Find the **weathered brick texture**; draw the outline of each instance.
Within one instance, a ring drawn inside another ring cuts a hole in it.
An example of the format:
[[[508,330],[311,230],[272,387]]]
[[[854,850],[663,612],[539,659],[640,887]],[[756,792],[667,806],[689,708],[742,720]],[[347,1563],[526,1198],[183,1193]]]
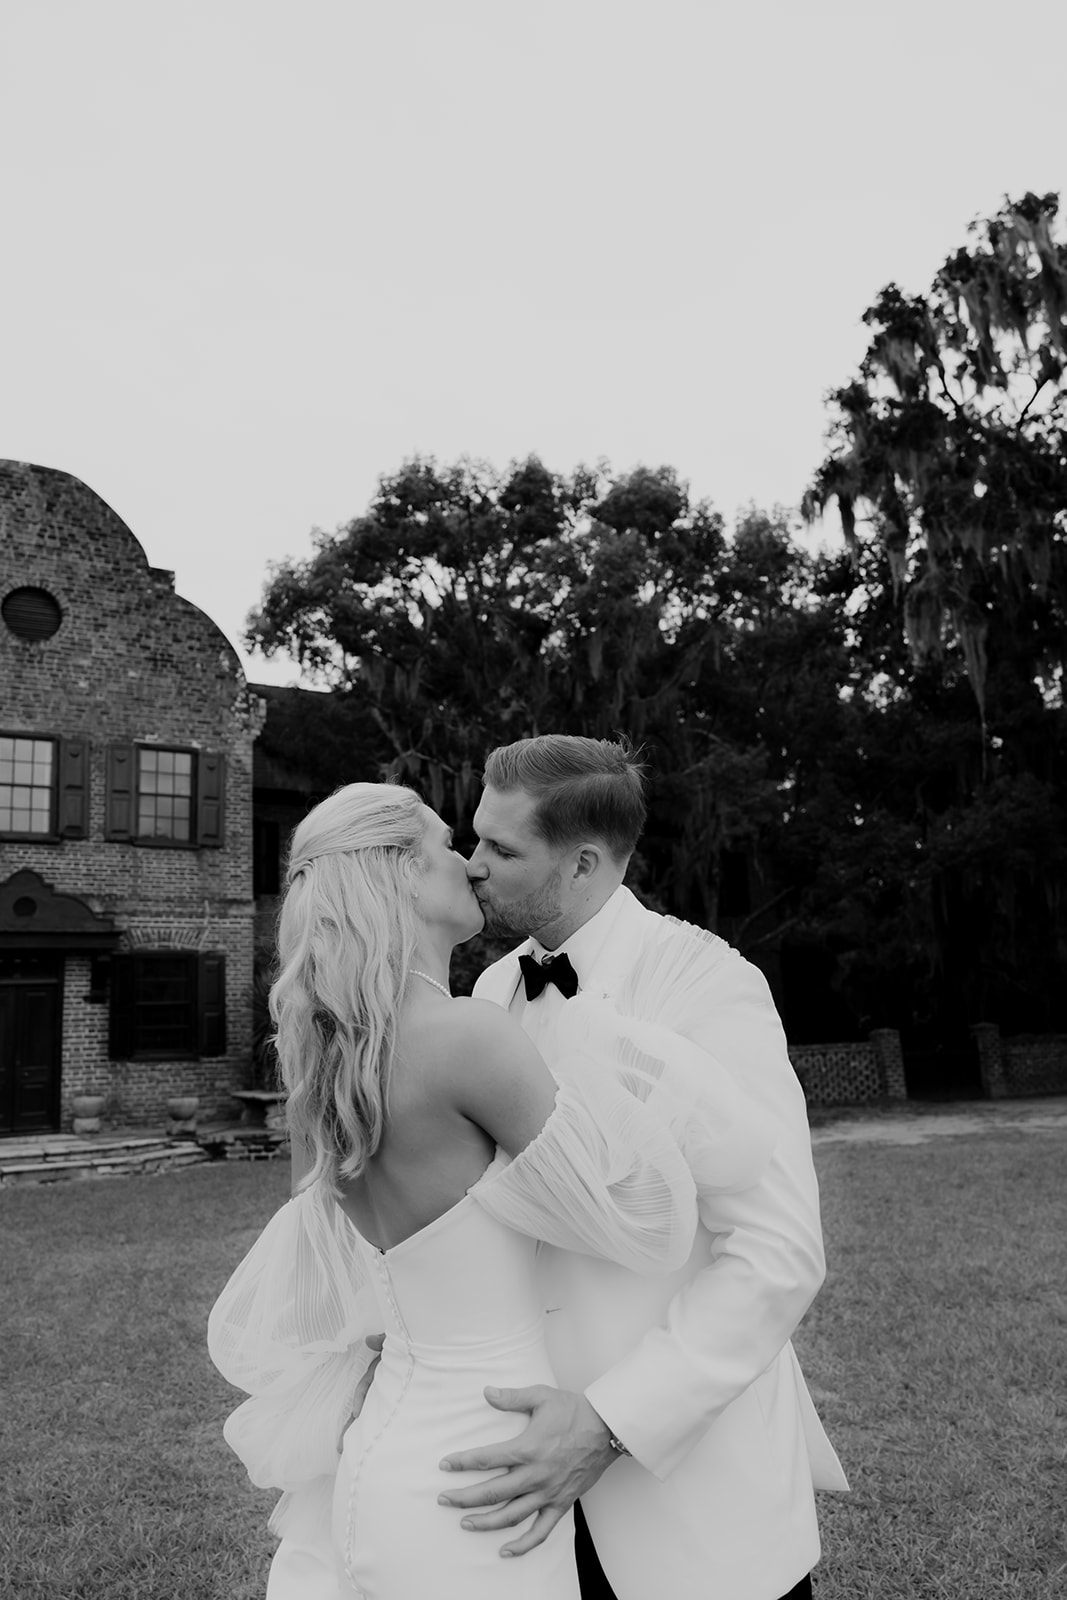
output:
[[[895,1029],[874,1030],[869,1042],[839,1043],[789,1046],[790,1060],[804,1088],[808,1103],[821,1106],[865,1104],[907,1098],[900,1039]]]
[[[74,1093],[107,1092],[110,1123],[162,1122],[169,1095],[197,1092],[206,1117],[232,1114],[229,1089],[245,1085],[249,1071],[253,912],[251,856],[252,746],[263,717],[263,702],[248,690],[237,656],[211,618],[174,592],[172,573],[152,568],[133,533],[98,495],[70,474],[24,463],[2,462],[0,466],[0,598],[23,586],[45,589],[58,602],[64,620],[52,638],[27,642],[0,622],[0,732],[90,740],[89,837],[55,842],[0,840],[0,883],[20,868],[30,868],[63,893],[77,896],[123,931],[125,948],[222,951],[226,957],[227,1050],[224,1057],[194,1061],[110,1061],[107,1055],[108,1005],[84,1002],[90,986],[88,958],[68,954],[63,975],[62,1126],[68,1126]],[[104,836],[106,746],[117,740],[221,752],[226,756],[224,843],[221,848],[181,848],[108,841]]]
[[[1067,1035],[1020,1035],[1004,1038],[995,1024],[976,1024],[971,1029],[977,1047],[983,1088],[988,1098],[1008,1098],[1067,1093]]]

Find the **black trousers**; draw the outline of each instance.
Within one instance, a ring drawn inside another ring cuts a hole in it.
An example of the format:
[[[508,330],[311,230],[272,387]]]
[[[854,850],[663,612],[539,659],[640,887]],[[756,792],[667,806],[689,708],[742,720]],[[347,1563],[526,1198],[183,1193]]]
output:
[[[615,1596],[604,1575],[591,1540],[580,1503],[574,1505],[575,1527],[575,1550],[582,1600],[615,1600]],[[780,1600],[812,1600],[811,1578],[808,1574]]]

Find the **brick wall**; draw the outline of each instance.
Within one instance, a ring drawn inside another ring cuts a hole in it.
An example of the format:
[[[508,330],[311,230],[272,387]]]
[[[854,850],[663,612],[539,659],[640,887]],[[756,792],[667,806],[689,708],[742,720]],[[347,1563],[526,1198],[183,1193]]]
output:
[[[1067,1093],[1067,1036],[1017,1035],[1004,1040],[1008,1082],[1014,1095],[1021,1096]]]
[[[65,964],[62,1007],[62,1074],[63,1120],[65,1125],[69,1118],[69,1101],[75,1094],[110,1094],[112,1064],[107,1057],[108,1014],[106,1004],[86,1000],[90,993],[90,957],[83,955],[68,955]]]
[[[895,1030],[881,1029],[873,1031],[869,1042],[789,1046],[789,1057],[802,1083],[809,1105],[855,1105],[907,1098],[899,1033]],[[1004,1038],[995,1024],[982,1024],[972,1027],[979,1059],[982,1089],[992,1099],[1067,1093],[1067,1035],[1022,1035]]]
[[[808,1103],[814,1105],[855,1105],[907,1099],[899,1034],[896,1030],[880,1029],[874,1032],[868,1042],[840,1043],[789,1046],[789,1057],[802,1084]]]
[[[62,1090],[64,1127],[75,1092],[107,1092],[110,1122],[161,1121],[166,1098],[176,1093],[199,1093],[207,1117],[231,1113],[228,1091],[248,1081],[253,915],[251,859],[253,742],[263,719],[263,702],[249,691],[234,650],[210,618],[174,592],[172,573],[152,568],[135,536],[97,494],[68,473],[21,463],[0,462],[0,599],[19,586],[45,589],[58,602],[64,620],[52,638],[27,642],[0,622],[0,731],[90,740],[88,838],[55,842],[0,840],[0,882],[20,868],[31,868],[63,894],[75,895],[123,931],[123,947],[214,950],[226,955],[227,1044],[225,1057],[177,1062],[112,1062],[107,1059],[107,1006],[83,1002],[89,987],[87,957],[68,956],[64,980]],[[221,752],[226,756],[224,843],[220,848],[178,848],[109,841],[104,837],[107,745],[122,741]]]
[[[979,1024],[972,1027],[978,1053],[982,1083],[986,1095],[993,1099],[1067,1093],[1067,1035],[1020,1035],[1004,1038],[995,1024]]]
[[[257,956],[262,963],[269,967],[273,963],[276,947],[277,923],[282,899],[281,895],[264,895],[257,899],[255,909],[255,929],[254,940]]]

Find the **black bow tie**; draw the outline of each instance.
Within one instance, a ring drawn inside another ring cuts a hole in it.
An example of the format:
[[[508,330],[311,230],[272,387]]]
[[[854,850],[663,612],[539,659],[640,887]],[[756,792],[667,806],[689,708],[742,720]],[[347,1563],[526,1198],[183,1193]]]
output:
[[[579,980],[567,954],[564,953],[540,963],[532,955],[523,955],[518,958],[523,975],[527,1001],[532,1000],[542,993],[548,983],[554,983],[565,998],[571,998],[578,992]]]

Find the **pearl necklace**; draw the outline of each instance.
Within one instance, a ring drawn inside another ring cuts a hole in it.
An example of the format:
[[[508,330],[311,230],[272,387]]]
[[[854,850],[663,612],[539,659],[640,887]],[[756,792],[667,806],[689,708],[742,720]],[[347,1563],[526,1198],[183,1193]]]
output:
[[[449,989],[428,974],[417,969],[409,969],[410,975],[416,976],[421,978],[447,997],[451,1000],[452,997]]]

